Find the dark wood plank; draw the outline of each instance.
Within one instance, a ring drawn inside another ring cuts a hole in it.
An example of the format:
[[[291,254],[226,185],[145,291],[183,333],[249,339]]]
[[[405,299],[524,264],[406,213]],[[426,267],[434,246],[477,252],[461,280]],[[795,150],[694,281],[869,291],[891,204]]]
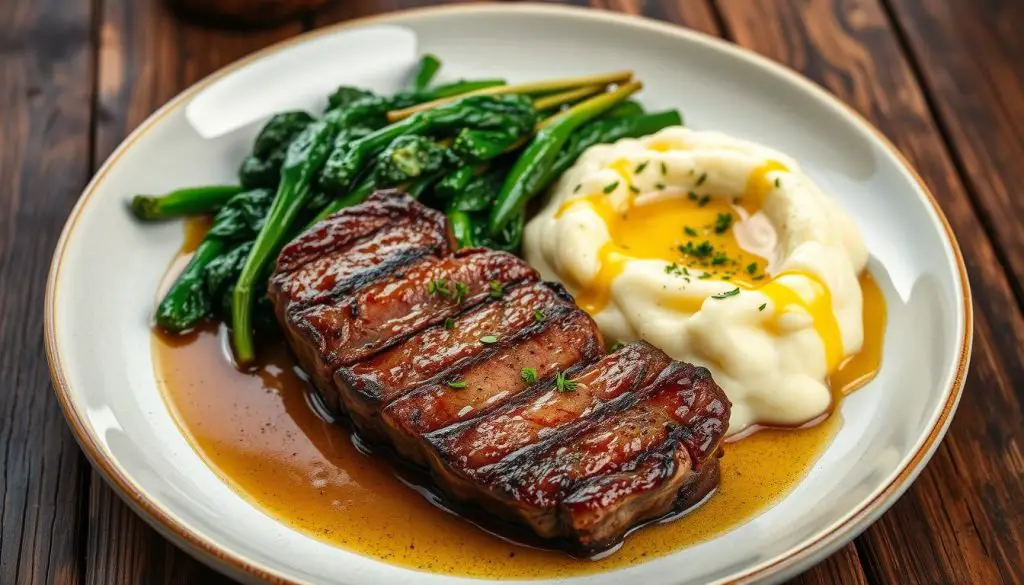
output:
[[[874,122],[914,164],[941,203],[963,246],[973,286],[977,313],[972,373],[948,437],[918,481],[893,509],[858,540],[858,551],[872,581],[891,583],[978,583],[1019,582],[1024,552],[1024,488],[1021,449],[1024,439],[1021,390],[1024,386],[1024,322],[990,238],[976,214],[939,131],[882,7],[874,0],[837,0],[793,3],[781,0],[722,0],[718,3],[731,36],[740,43],[797,69],[823,85]]]
[[[0,394],[0,583],[80,583],[81,575],[79,532],[88,468],[69,431],[52,390],[43,349],[42,302],[50,258],[63,222],[89,176],[92,75],[95,47],[90,30],[91,8],[89,0],[0,0],[0,145],[0,369],[5,383]]]
[[[983,219],[993,232],[1001,260],[1012,269],[1018,302],[1024,303],[1024,225],[1020,218],[1024,212],[1024,199],[1018,195],[1024,182],[1024,97],[1024,40],[1018,28],[1024,21],[1024,3],[1016,0],[887,0],[903,39],[932,98],[932,106]]]
[[[254,51],[301,32],[301,25],[294,23],[270,30],[250,32],[225,32],[183,24],[169,15],[162,1],[106,0],[101,18],[97,103],[99,115],[95,136],[97,167],[116,145],[152,112],[179,92],[208,74]],[[88,501],[89,519],[86,543],[86,583],[98,585],[119,584],[132,585],[230,582],[166,541],[134,514],[94,471]]]

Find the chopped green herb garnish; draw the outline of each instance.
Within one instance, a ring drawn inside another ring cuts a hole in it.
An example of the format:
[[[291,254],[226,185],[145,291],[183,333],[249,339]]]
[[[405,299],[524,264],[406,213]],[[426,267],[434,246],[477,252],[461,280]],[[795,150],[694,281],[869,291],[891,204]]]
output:
[[[544,312],[541,310],[535,310],[534,313],[534,317],[535,321],[539,322],[543,322],[546,320],[546,316]]]
[[[575,391],[577,384],[576,380],[566,379],[564,372],[557,372],[556,377],[556,389],[560,392],[568,392]]]
[[[633,193],[638,194],[642,191],[639,188],[634,185],[630,184],[628,189]]]
[[[716,219],[714,229],[717,234],[722,234],[729,230],[733,222],[733,216],[729,213],[718,213]]]
[[[752,278],[752,280],[757,281],[763,280],[765,277],[765,275],[761,274],[763,275],[759,275]]]
[[[604,194],[609,194],[615,190],[618,186],[619,185],[619,181],[615,181],[615,182],[609,184],[605,186],[602,190]]]
[[[666,164],[663,160],[660,164],[660,168],[662,176],[663,175],[667,175],[668,170]]]
[[[444,322],[444,327],[446,330],[450,330],[454,329],[455,325],[455,323],[454,319],[450,318],[446,318]]]
[[[462,389],[467,387],[467,382],[460,380],[453,380],[446,382],[447,386],[454,389]]]
[[[746,271],[750,274],[754,274],[756,272],[757,268],[757,264],[756,262],[752,262],[746,267]]]
[[[620,340],[616,340],[613,344],[610,349],[610,352],[614,353],[626,345],[626,343]]]
[[[455,282],[455,292],[453,296],[453,301],[457,304],[461,304],[465,297],[469,292],[469,287],[465,283]]]
[[[639,174],[643,172],[648,165],[650,161],[644,161],[636,166],[634,170],[634,174]]]
[[[698,186],[702,185],[706,180],[707,178],[707,173],[705,172],[700,175],[695,184]]]
[[[440,294],[443,296],[450,294],[448,288],[447,279],[437,279],[427,284],[427,291],[429,295]]]
[[[780,178],[777,177],[774,182],[774,186],[777,188],[781,187],[780,186]]]
[[[528,384],[534,384],[537,380],[537,371],[533,368],[525,367],[521,369],[521,378],[524,382]]]
[[[710,298],[717,299],[724,299],[729,297],[738,295],[740,291],[738,287],[728,291],[714,295]]]
[[[708,204],[710,200],[710,196],[708,195],[703,195],[698,202],[698,206],[702,207]]]
[[[487,344],[492,344],[497,343],[498,339],[495,335],[485,335],[480,338],[480,342]]]
[[[582,188],[582,184],[580,183],[575,186],[573,190],[573,193],[578,193],[581,189]]]
[[[687,235],[692,237],[696,237],[698,234],[697,230],[691,227],[685,225],[684,229],[684,233]]]
[[[682,266],[682,271],[684,275],[689,276],[690,272],[689,274],[688,268],[684,266],[683,268]]]
[[[705,273],[707,272],[703,273],[697,278],[702,279],[710,279],[712,275],[709,273]]]
[[[659,190],[664,190],[666,187],[665,183],[659,182],[655,184],[655,189],[661,191]]]
[[[490,296],[493,298],[501,298],[503,295],[503,286],[501,282],[497,280],[491,280],[489,283]]]
[[[688,199],[689,199],[693,201],[697,201],[700,197],[694,191],[690,191],[687,195]]]
[[[767,304],[768,303],[763,303],[765,304],[760,305],[758,309],[759,311],[763,311],[766,308]]]
[[[713,256],[711,261],[712,265],[716,265],[716,266],[724,264],[728,261],[727,255],[723,252],[715,252]]]
[[[674,263],[667,264],[664,270],[666,274],[680,275],[682,272],[680,269],[679,265],[673,262]]]

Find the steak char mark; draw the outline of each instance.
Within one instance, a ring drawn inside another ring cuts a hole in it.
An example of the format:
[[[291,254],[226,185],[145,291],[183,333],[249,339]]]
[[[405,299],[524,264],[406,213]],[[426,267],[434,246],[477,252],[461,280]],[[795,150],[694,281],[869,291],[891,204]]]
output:
[[[475,504],[501,518],[523,525],[582,556],[615,547],[631,528],[697,504],[718,486],[718,455],[728,423],[730,404],[706,369],[675,361],[642,341],[605,356],[598,327],[560,285],[540,281],[536,272],[516,256],[483,248],[454,252],[443,216],[400,193],[386,190],[313,226],[282,251],[269,290],[288,341],[329,407],[346,413],[366,438],[394,449],[399,456],[428,470],[443,493],[453,500]]]

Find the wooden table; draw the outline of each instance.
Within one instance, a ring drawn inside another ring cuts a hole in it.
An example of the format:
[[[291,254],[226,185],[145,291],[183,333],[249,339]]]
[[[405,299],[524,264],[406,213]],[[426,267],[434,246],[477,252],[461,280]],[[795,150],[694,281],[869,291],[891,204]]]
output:
[[[673,22],[738,43],[804,73],[866,116],[903,151],[934,191],[958,235],[969,268],[976,304],[975,346],[970,376],[950,433],[913,487],[888,513],[852,543],[796,580],[805,583],[1021,583],[1024,573],[1024,222],[1024,37],[1024,0],[591,0],[591,5]],[[174,21],[158,0],[0,0],[0,374],[0,584],[42,583],[135,584],[221,583],[226,581],[161,538],[126,507],[90,467],[71,436],[52,391],[42,347],[43,288],[50,257],[63,222],[87,180],[124,136],[160,105],[203,76],[255,50],[309,29],[358,16],[430,3],[413,0],[345,0],[318,14],[269,30],[245,33],[215,31]]]

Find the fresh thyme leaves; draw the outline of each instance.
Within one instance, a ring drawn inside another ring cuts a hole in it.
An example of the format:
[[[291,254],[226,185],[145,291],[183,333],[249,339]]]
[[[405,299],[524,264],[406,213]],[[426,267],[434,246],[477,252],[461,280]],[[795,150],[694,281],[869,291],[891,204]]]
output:
[[[714,228],[715,234],[722,234],[729,230],[733,222],[733,216],[729,213],[719,213],[716,217]]]
[[[708,204],[710,200],[710,196],[709,195],[705,195],[700,198],[698,202],[698,206],[703,207]]]
[[[556,389],[560,392],[571,392],[576,390],[577,384],[576,380],[567,379],[564,372],[557,372],[556,377]]]
[[[687,195],[688,199],[692,201],[696,201],[700,198],[699,197],[696,192],[692,191],[689,191]]]
[[[467,284],[459,282],[449,282],[448,279],[441,278],[428,283],[427,288],[428,295],[438,295],[442,297],[449,298],[457,304],[461,304],[465,297],[470,292]]]
[[[491,280],[489,283],[490,296],[497,299],[502,297],[504,292],[502,283],[497,280]]]
[[[666,274],[678,275],[682,275],[682,270],[680,266],[673,262],[674,263],[667,264],[664,269]]]
[[[702,185],[707,179],[707,173],[705,172],[700,175],[695,184],[698,186]]]
[[[713,256],[711,261],[712,265],[717,266],[725,264],[728,260],[728,256],[723,252],[714,252]]]
[[[605,194],[609,194],[615,190],[618,186],[619,185],[619,181],[615,181],[605,186],[602,191]]]
[[[538,378],[536,369],[527,367],[523,367],[520,374],[522,380],[527,384],[532,384],[536,382]]]
[[[763,311],[766,308],[767,304],[768,303],[763,303],[765,304],[760,305],[758,309],[759,311]]]
[[[460,380],[452,380],[445,383],[449,388],[456,389],[463,389],[467,387],[467,382]]]
[[[497,343],[498,339],[495,335],[485,335],[480,338],[480,342],[487,344],[492,344]]]
[[[535,321],[539,322],[543,322],[546,320],[546,316],[544,312],[543,311],[538,309],[534,311],[534,317]]]
[[[716,299],[723,299],[734,296],[738,295],[740,291],[738,287],[728,291],[722,293],[716,294],[711,296],[711,298]]]
[[[634,174],[639,174],[643,172],[648,165],[650,161],[644,161],[636,166],[634,170]]]
[[[639,188],[634,185],[630,184],[629,186],[629,190],[633,193],[638,195],[641,191]]]
[[[691,227],[685,225],[684,229],[684,233],[687,235],[692,237],[696,237],[698,234],[697,230]]]
[[[750,274],[752,275],[756,272],[757,268],[757,264],[756,262],[752,262],[746,267],[746,271]]]

